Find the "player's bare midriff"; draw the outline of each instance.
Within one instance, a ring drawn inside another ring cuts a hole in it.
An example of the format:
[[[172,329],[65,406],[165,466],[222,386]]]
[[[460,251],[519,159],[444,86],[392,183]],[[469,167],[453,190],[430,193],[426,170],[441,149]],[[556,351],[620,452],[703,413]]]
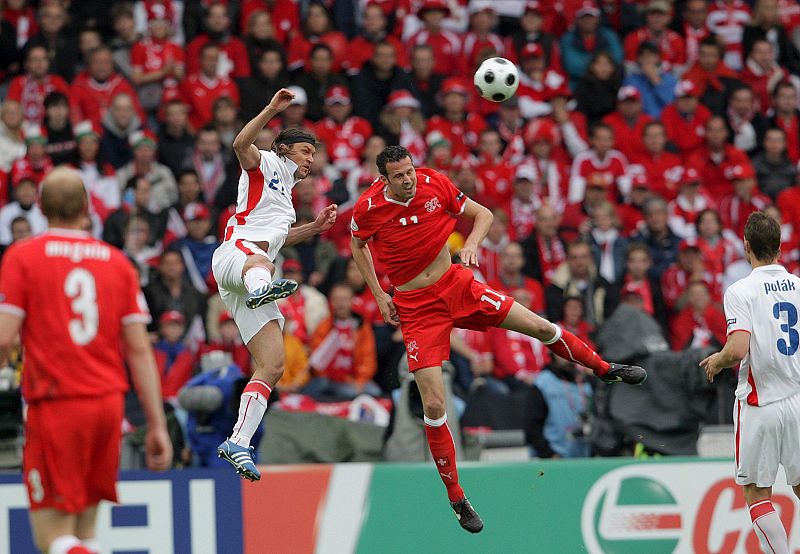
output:
[[[444,246],[435,259],[425,269],[412,279],[401,285],[396,286],[396,289],[402,291],[408,291],[420,289],[431,285],[435,283],[445,274],[452,264],[451,257],[447,246]]]

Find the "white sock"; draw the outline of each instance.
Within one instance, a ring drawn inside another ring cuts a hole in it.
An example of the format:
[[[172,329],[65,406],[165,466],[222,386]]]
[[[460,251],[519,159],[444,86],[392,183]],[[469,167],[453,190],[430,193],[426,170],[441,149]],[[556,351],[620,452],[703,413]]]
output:
[[[770,500],[764,500],[752,504],[749,509],[753,527],[758,538],[763,552],[769,554],[788,554],[789,552],[787,536],[786,531],[781,521]]]
[[[550,323],[553,325],[555,335],[550,339],[540,341],[545,345],[550,345],[556,343],[562,336],[562,329],[558,325]]]
[[[264,266],[253,266],[245,272],[243,279],[246,289],[251,293],[262,287],[267,285],[271,282],[272,278],[270,271]]]
[[[74,535],[62,535],[53,540],[48,547],[48,554],[67,554],[74,547],[82,545],[81,541]]]
[[[445,413],[441,418],[435,419],[431,419],[424,415],[424,424],[430,427],[440,427],[447,422],[447,414]]]
[[[101,548],[99,543],[95,537],[90,539],[83,539],[82,544],[88,549],[95,553],[100,554]]]
[[[240,446],[249,446],[253,435],[260,425],[267,407],[267,401],[272,389],[267,383],[258,379],[252,379],[245,388],[240,400],[239,413],[238,418],[233,430],[230,440]]]

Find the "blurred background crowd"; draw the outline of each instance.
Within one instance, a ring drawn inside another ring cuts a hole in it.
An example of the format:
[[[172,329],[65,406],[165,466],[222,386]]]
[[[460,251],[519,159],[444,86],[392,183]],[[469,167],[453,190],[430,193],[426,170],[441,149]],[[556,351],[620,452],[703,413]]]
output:
[[[800,188],[796,185],[800,152],[800,4],[795,0],[599,0],[139,0],[134,2],[2,0],[0,48],[0,246],[43,232],[47,225],[36,203],[37,184],[54,165],[69,164],[81,173],[91,199],[88,231],[123,250],[137,267],[149,307],[165,400],[175,406],[184,435],[210,424],[208,414],[197,419],[181,408],[180,393],[214,378],[229,385],[218,409],[236,395],[235,378],[250,371],[250,358],[218,296],[209,267],[226,221],[234,213],[240,169],[230,147],[237,132],[284,86],[296,93],[293,103],[260,133],[256,145],[266,150],[281,128],[306,127],[320,140],[311,174],[293,188],[298,223],[310,222],[327,203],[338,203],[338,223],[326,234],[280,252],[278,274],[302,283],[300,291],[280,304],[285,317],[286,372],[278,387],[286,410],[371,395],[390,407],[403,380],[404,348],[399,331],[385,324],[350,257],[349,221],[354,201],[376,178],[375,156],[388,144],[400,144],[412,151],[416,164],[445,172],[464,193],[493,210],[495,220],[480,250],[479,278],[593,344],[616,313],[653,322],[654,335],[637,355],[718,347],[726,340],[721,300],[726,286],[749,272],[740,240],[748,213],[763,209],[782,224],[782,262],[795,274],[800,268]],[[635,450],[635,437],[616,449],[600,449],[586,437],[612,417],[593,396],[604,387],[584,371],[551,356],[537,341],[497,328],[487,333],[457,330],[452,334],[452,388],[458,411],[476,428],[522,427],[532,453],[545,457]],[[515,97],[499,105],[478,98],[471,81],[478,64],[496,55],[518,63],[522,81]],[[489,406],[509,405],[521,407],[511,423],[495,424]],[[455,254],[470,229],[463,221],[449,240]],[[730,422],[728,407],[709,411],[713,423]],[[731,397],[730,385],[718,401],[724,407]],[[185,403],[203,406],[197,395]],[[136,408],[128,419],[136,427]]]

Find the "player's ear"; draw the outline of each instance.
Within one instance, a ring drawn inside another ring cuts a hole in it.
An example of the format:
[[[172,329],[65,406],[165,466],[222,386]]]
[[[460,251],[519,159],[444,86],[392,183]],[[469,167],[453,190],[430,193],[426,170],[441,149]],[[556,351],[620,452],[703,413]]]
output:
[[[379,177],[381,181],[384,185],[388,185],[389,183],[388,179],[385,175],[381,174],[380,173]]]

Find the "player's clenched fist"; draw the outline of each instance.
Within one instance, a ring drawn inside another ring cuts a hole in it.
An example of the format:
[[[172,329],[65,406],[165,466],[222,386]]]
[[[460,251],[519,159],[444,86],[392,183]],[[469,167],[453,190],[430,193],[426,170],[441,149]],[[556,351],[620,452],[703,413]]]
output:
[[[315,224],[319,227],[319,231],[323,232],[331,228],[336,221],[337,211],[337,206],[333,204],[324,208],[318,215],[315,220]]]
[[[283,88],[277,91],[270,102],[269,107],[277,111],[282,111],[286,109],[291,103],[291,102],[295,97],[294,93],[289,90],[285,88]]]
[[[148,429],[145,439],[145,450],[146,464],[149,470],[154,471],[164,471],[170,468],[172,464],[173,454],[172,444],[168,433],[165,427],[155,427]]]
[[[383,317],[384,321],[388,324],[396,326],[400,324],[400,320],[391,297],[385,293],[377,298],[376,299],[379,309]]]

